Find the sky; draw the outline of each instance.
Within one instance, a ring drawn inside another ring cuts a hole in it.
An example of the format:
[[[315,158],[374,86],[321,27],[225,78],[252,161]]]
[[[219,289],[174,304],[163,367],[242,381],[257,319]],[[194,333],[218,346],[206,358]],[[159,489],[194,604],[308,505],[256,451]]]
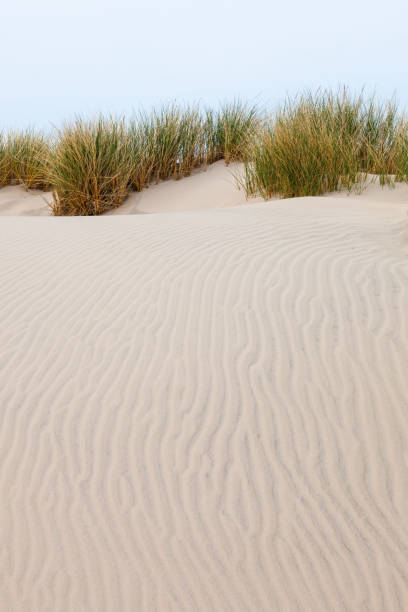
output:
[[[380,98],[395,95],[403,107],[408,107],[408,73],[407,40],[408,2],[392,0],[233,0],[152,0],[145,2],[125,0],[0,0],[0,129],[32,126],[47,128],[78,115],[91,116],[100,112],[129,115],[138,109],[173,101],[216,106],[218,102],[241,98],[272,108],[287,96],[303,90],[347,85],[354,91],[376,92]]]

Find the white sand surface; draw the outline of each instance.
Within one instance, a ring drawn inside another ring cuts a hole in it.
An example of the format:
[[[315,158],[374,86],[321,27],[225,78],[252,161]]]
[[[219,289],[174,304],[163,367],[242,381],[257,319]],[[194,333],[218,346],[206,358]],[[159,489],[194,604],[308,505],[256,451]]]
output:
[[[217,209],[264,201],[260,197],[247,200],[244,191],[237,186],[244,175],[244,164],[232,162],[228,168],[222,160],[210,165],[204,172],[200,169],[194,170],[191,176],[177,181],[171,180],[154,184],[140,192],[132,192],[119,207],[103,214],[108,215],[125,215]],[[26,191],[22,185],[0,187],[0,216],[52,216],[49,205],[52,201],[52,193],[35,190]],[[397,183],[392,187],[386,186],[380,187],[377,177],[369,176],[361,191],[359,190],[358,199],[368,200],[372,203],[376,202],[408,203],[408,184]],[[344,191],[326,195],[336,198],[356,198],[358,193]]]
[[[12,185],[0,188],[0,216],[51,216],[49,204],[52,200],[52,195],[38,190],[31,190],[27,191],[22,185]]]
[[[239,163],[232,163],[226,168],[224,161],[219,161],[207,167],[206,171],[196,170],[191,176],[176,181],[172,180],[153,185],[139,193],[131,193],[122,205],[106,214],[124,214],[155,213],[194,210],[203,210],[228,207],[246,203],[244,191],[237,188],[237,182],[235,178],[243,175],[243,165]],[[257,201],[261,201],[260,197]]]
[[[408,609],[408,202],[397,190],[385,192],[376,187],[370,196],[303,198],[204,211],[87,218],[4,217],[0,221],[0,610],[6,612],[40,612],[237,611],[266,612],[403,611]]]
[[[232,163],[227,167],[222,160],[209,166],[205,171],[195,170],[191,176],[177,181],[171,180],[152,185],[140,193],[134,192],[129,195],[120,207],[114,209],[104,214],[111,215],[127,215],[145,213],[175,212],[190,210],[200,210],[229,207],[246,203],[246,198],[243,190],[238,188],[236,178],[243,175],[243,164],[237,163]],[[52,194],[34,190],[26,191],[23,186],[14,185],[5,187],[0,189],[0,216],[22,215],[27,216],[51,216],[51,211],[48,204],[52,202]],[[250,202],[262,201],[258,198]]]

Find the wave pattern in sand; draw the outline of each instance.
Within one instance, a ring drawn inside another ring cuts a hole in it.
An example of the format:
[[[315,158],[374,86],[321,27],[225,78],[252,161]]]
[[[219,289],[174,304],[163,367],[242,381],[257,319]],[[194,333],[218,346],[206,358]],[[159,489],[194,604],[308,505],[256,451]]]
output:
[[[408,289],[408,239],[402,206],[357,205],[353,199],[303,199],[211,212],[131,217],[48,219],[3,218],[0,228],[0,417],[1,581],[0,610],[7,612],[264,611],[395,611],[408,609]]]

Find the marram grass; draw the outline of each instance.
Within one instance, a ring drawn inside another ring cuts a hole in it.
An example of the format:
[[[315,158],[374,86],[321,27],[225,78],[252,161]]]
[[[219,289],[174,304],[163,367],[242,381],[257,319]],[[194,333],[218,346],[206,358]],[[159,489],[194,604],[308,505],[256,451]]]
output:
[[[369,174],[379,174],[382,182],[390,182],[392,174],[398,174],[397,159],[397,145],[403,122],[394,103],[379,105],[372,98],[366,103],[362,96],[353,97],[345,89],[336,93],[328,92],[303,95],[293,100],[288,100],[272,119],[267,122],[252,143],[246,162],[245,189],[248,196],[258,194],[267,199],[275,195],[283,197],[312,196],[345,188],[350,190],[361,183]]]
[[[53,186],[54,201],[52,207],[53,215],[98,215],[120,205],[128,193],[132,168],[131,159],[131,150],[126,129],[122,121],[100,118],[89,122],[78,119],[73,123],[65,125],[59,134],[51,155],[50,181]]]
[[[224,104],[216,113],[211,109],[207,109],[205,125],[207,158],[207,162],[212,163],[220,159],[224,159],[227,165],[232,161],[242,161],[246,158],[248,146],[255,134],[259,125],[260,120],[256,106],[251,106],[239,100],[232,103]]]
[[[99,215],[121,204],[130,191],[146,189],[150,184],[171,179],[178,180],[221,159],[228,165],[231,161],[244,161],[245,167],[244,188],[248,197],[259,194],[267,200],[272,196],[287,197],[317,195],[335,190],[359,188],[369,174],[379,175],[381,184],[391,184],[396,180],[408,182],[408,123],[393,101],[381,104],[374,99],[351,95],[346,88],[335,92],[307,93],[288,100],[277,112],[269,116],[261,115],[257,108],[239,101],[223,105],[217,110],[181,106],[174,104],[138,114],[130,121],[102,117],[89,121],[80,118],[64,125],[49,138],[32,130],[0,134],[0,186],[21,183],[28,188],[53,189],[52,213],[56,215]]]
[[[176,105],[165,106],[158,110],[153,110],[150,114],[142,113],[130,123],[129,133],[133,154],[132,187],[138,191],[152,183],[172,178],[176,180],[189,175],[196,168],[204,168],[209,164],[224,158],[227,165],[231,160],[244,160],[248,140],[254,132],[257,119],[255,108],[236,102],[230,105],[225,105],[218,111],[206,110],[203,115],[198,107],[180,107]]]
[[[50,144],[48,139],[40,133],[33,130],[27,130],[20,132],[10,132],[5,135],[0,133],[0,185],[4,186],[15,183],[24,183],[27,189],[45,189],[49,188],[49,178]]]

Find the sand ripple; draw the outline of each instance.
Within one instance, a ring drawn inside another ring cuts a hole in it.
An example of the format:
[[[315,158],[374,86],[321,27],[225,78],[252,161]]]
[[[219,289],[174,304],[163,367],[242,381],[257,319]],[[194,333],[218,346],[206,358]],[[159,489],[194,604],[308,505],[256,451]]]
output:
[[[208,212],[96,218],[3,218],[0,227],[0,576],[0,610],[6,612],[265,611],[395,611],[408,609],[408,238],[402,205],[372,205],[352,199],[303,199]]]

